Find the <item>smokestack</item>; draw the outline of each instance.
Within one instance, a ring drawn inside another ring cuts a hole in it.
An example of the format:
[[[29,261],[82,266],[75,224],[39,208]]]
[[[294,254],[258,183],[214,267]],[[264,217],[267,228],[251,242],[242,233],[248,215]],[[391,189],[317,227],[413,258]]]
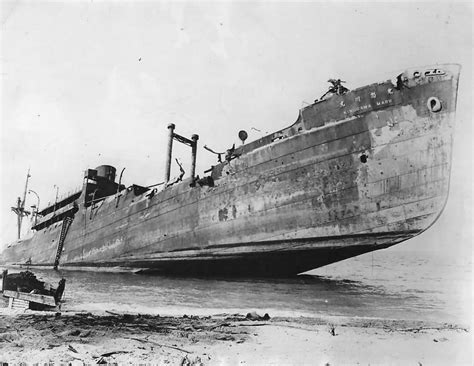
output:
[[[192,150],[192,154],[191,171],[191,176],[194,181],[195,175],[196,164],[197,146],[197,142],[199,138],[200,137],[196,134],[192,134],[191,138],[193,142],[191,146]]]
[[[172,149],[174,134],[175,125],[172,123],[167,126],[169,130],[169,135],[168,140],[167,151],[165,175],[165,183],[169,182],[170,178],[171,163],[172,153]]]

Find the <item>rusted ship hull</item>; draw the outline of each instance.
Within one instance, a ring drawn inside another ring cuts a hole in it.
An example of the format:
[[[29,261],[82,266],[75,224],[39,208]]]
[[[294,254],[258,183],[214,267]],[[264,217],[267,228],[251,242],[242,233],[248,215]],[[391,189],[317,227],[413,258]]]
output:
[[[388,247],[415,236],[430,227],[442,212],[448,196],[459,68],[456,64],[406,70],[395,84],[390,81],[366,86],[341,95],[336,94],[301,110],[297,121],[287,128],[235,149],[234,158],[214,166],[211,173],[213,186],[201,186],[188,179],[157,192],[136,194],[131,188],[107,197],[98,204],[87,207],[79,204],[60,251],[59,268],[152,270],[165,273],[190,274],[289,275],[302,272],[367,252]],[[10,264],[20,264],[30,261],[31,265],[53,266],[58,253],[58,241],[64,224],[58,223],[37,231],[33,237],[9,246],[2,254],[2,262]]]

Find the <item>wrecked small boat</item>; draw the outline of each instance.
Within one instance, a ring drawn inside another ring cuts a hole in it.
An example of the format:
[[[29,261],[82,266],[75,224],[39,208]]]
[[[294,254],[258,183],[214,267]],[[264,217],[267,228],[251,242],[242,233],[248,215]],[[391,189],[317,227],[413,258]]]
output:
[[[174,125],[170,124],[164,184],[146,187],[135,184],[127,187],[116,181],[116,169],[108,164],[86,170],[81,190],[36,212],[33,236],[10,244],[0,256],[0,263],[69,269],[150,271],[184,275],[207,274],[279,276],[296,274],[368,252],[389,247],[411,238],[429,228],[441,214],[448,196],[458,83],[460,65],[448,64],[409,69],[389,80],[350,90],[344,87],[341,80],[330,79],[332,86],[324,96],[300,110],[296,121],[288,127],[248,143],[246,131],[239,132],[242,145],[217,154],[217,162],[201,178],[195,174],[198,135],[187,138],[176,133]],[[170,180],[173,141],[185,144],[191,148],[191,176]],[[17,207],[12,208],[21,219],[25,204],[19,199]]]
[[[60,305],[65,288],[66,279],[62,278],[59,282],[56,288],[47,282],[41,281],[37,278],[35,274],[28,270],[17,273],[8,274],[8,270],[4,270],[2,276],[2,293],[4,298],[8,298],[9,302],[8,306],[12,308],[27,308],[35,310],[43,310]]]

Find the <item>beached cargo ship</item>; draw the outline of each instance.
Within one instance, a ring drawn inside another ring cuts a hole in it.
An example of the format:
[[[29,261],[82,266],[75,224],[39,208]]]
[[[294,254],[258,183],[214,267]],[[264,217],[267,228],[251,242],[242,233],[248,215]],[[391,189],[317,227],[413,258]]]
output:
[[[39,212],[32,237],[11,244],[1,253],[0,262],[6,264],[78,269],[105,269],[142,270],[178,274],[292,275],[367,252],[388,247],[411,238],[429,228],[441,214],[448,196],[459,71],[459,65],[450,64],[410,69],[390,80],[369,85],[350,91],[343,87],[340,80],[330,80],[333,84],[328,93],[300,111],[296,122],[286,128],[227,151],[203,178],[194,175],[198,135],[188,139],[175,133],[173,125],[169,125],[168,157],[164,184],[156,187],[124,186],[116,180],[116,170],[108,165],[86,171],[81,190]],[[170,182],[170,165],[173,140],[190,145],[192,152],[191,176],[176,182]],[[242,130],[240,136],[245,141],[246,133]]]

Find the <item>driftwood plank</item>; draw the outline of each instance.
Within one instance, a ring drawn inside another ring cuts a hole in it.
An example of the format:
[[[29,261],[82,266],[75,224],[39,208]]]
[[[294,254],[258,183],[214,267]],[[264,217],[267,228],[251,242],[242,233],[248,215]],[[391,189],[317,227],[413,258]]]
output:
[[[5,290],[3,293],[4,296],[17,299],[38,303],[51,306],[56,306],[56,303],[54,297],[45,295],[35,294],[26,293],[22,292],[18,292],[9,290]]]

